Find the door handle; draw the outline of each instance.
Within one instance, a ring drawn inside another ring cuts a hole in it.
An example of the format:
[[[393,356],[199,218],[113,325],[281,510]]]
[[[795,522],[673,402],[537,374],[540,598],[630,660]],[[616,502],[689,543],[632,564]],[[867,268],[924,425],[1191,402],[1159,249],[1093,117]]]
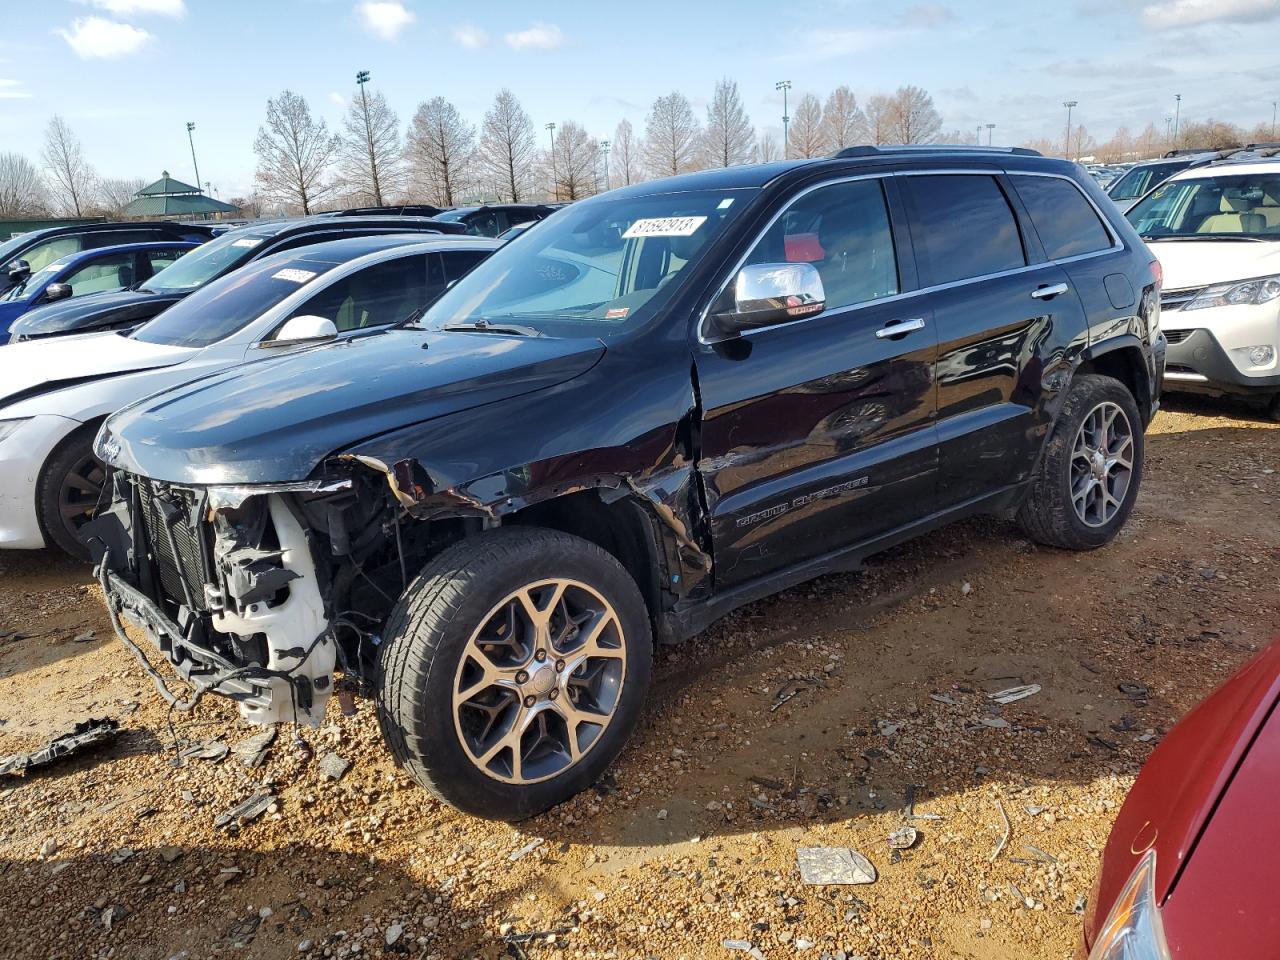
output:
[[[1031,292],[1030,297],[1038,299],[1049,299],[1068,292],[1069,288],[1066,283],[1058,283],[1039,287]]]
[[[925,322],[922,317],[892,322],[877,330],[875,336],[884,339],[896,337],[925,328]]]

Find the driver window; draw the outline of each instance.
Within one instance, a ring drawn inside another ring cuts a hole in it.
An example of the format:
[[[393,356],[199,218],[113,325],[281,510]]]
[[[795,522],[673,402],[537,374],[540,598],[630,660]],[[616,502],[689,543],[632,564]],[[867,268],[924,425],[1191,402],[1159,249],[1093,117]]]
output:
[[[390,324],[402,320],[428,301],[426,257],[422,254],[397,258],[369,266],[337,281],[297,308],[290,317],[309,315],[319,316],[333,321],[339,333]]]
[[[110,291],[129,286],[134,282],[133,253],[120,253],[101,258],[75,271],[63,280],[72,287],[72,295],[77,297],[92,293]]]
[[[32,273],[37,272],[55,260],[70,254],[79,252],[82,248],[82,236],[66,236],[56,238],[35,246],[24,253],[18,255],[17,259],[25,260],[29,264]]]
[[[749,256],[745,264],[809,262],[820,272],[828,311],[896,294],[901,291],[888,209],[880,179],[867,179],[835,184],[814,190],[798,199],[770,227]]]

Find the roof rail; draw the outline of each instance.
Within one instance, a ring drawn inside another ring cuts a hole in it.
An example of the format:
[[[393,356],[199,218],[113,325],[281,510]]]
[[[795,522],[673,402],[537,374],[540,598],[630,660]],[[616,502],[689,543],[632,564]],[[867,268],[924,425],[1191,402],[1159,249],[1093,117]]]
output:
[[[1040,152],[1033,149],[1020,147],[934,144],[892,145],[867,145],[846,146],[831,157],[843,159],[903,153],[948,153],[957,152],[981,154],[1009,154],[1027,156],[1043,156]]]

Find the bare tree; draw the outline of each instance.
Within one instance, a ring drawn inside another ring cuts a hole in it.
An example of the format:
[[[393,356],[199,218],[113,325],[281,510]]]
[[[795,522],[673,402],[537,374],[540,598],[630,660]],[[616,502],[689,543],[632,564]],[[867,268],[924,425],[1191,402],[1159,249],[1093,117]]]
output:
[[[868,134],[873,144],[879,145],[891,142],[892,136],[892,119],[894,111],[893,103],[890,97],[878,94],[869,98],[866,105],[865,114],[868,127]]]
[[[474,127],[464,120],[454,105],[442,97],[436,97],[419,105],[411,123],[407,141],[407,150],[415,193],[421,193],[431,202],[447,206],[454,205],[462,191],[470,184],[476,140]]]
[[[633,127],[629,120],[624,119],[617,125],[612,142],[611,165],[614,178],[620,180],[623,185],[630,185],[639,178],[639,162],[640,146],[635,137]]]
[[[126,207],[136,198],[137,193],[147,185],[147,179],[136,178],[105,178],[99,181],[95,209],[106,216],[119,217],[123,215]]]
[[[832,151],[838,151],[846,147],[866,142],[868,137],[867,118],[858,104],[856,96],[848,86],[840,85],[828,96],[822,111],[822,125],[827,146]]]
[[[338,147],[338,138],[331,134],[324,119],[313,117],[306,99],[286,89],[278,97],[268,100],[266,122],[259,129],[253,145],[259,162],[255,180],[264,199],[300,208],[303,214],[311,213],[314,205],[333,192],[334,186],[328,175]]]
[[[682,93],[674,92],[656,99],[647,117],[644,150],[646,163],[653,175],[659,177],[683,173],[696,169],[700,130],[687,98]]]
[[[340,173],[346,187],[367,202],[380,207],[398,188],[402,181],[401,168],[401,149],[397,114],[390,108],[381,90],[368,97],[363,83],[357,96],[352,99],[343,123],[339,153]]]
[[[766,132],[760,138],[758,149],[758,155],[761,162],[773,162],[782,159],[782,149],[778,140],[772,132]]]
[[[1218,150],[1242,147],[1249,139],[1245,131],[1235,124],[1210,118],[1199,122],[1184,122],[1179,128],[1177,148],[1202,148],[1210,150]]]
[[[56,204],[64,212],[79,217],[92,202],[96,184],[96,175],[84,156],[80,142],[60,115],[54,114],[46,128],[44,150],[42,156],[50,177],[50,183]]]
[[[598,190],[599,143],[579,124],[574,121],[563,121],[557,127],[554,143],[554,161],[552,165],[555,195],[558,199],[573,201],[594,194]]]
[[[736,82],[725,78],[716,84],[712,99],[707,108],[707,120],[704,136],[705,165],[709,167],[724,167],[752,162],[756,154],[754,129],[743,107]]]
[[[1149,123],[1134,141],[1134,152],[1138,158],[1152,158],[1158,156],[1163,148],[1163,136],[1154,123]]]
[[[36,165],[25,156],[17,153],[0,153],[0,218],[18,219],[46,215],[50,212],[47,188]]]
[[[527,198],[530,192],[530,169],[536,154],[533,124],[512,91],[504,88],[498,93],[492,106],[484,117],[478,152],[479,163],[491,179],[500,186],[499,193],[516,202]]]
[[[918,144],[934,142],[941,131],[941,118],[934,106],[932,99],[923,89],[911,85],[898,88],[890,99],[889,129],[892,142],[903,144]]]
[[[794,108],[789,135],[791,156],[799,158],[810,158],[823,156],[830,152],[826,142],[825,132],[822,121],[822,106],[820,100],[812,92],[802,96]]]

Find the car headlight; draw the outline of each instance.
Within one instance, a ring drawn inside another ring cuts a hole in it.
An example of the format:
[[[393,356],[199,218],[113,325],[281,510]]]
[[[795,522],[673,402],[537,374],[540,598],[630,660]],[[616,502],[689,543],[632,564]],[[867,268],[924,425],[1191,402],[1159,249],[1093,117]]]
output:
[[[1170,956],[1155,896],[1155,850],[1149,850],[1143,855],[1109,913],[1089,955],[1089,960],[1169,960]]]
[[[31,418],[18,418],[16,419],[0,420],[0,442],[2,442],[15,432],[24,423]]]
[[[1182,309],[1189,310],[1231,305],[1252,304],[1261,304],[1277,299],[1280,295],[1280,276],[1273,276],[1231,283],[1218,284],[1208,287]]]

